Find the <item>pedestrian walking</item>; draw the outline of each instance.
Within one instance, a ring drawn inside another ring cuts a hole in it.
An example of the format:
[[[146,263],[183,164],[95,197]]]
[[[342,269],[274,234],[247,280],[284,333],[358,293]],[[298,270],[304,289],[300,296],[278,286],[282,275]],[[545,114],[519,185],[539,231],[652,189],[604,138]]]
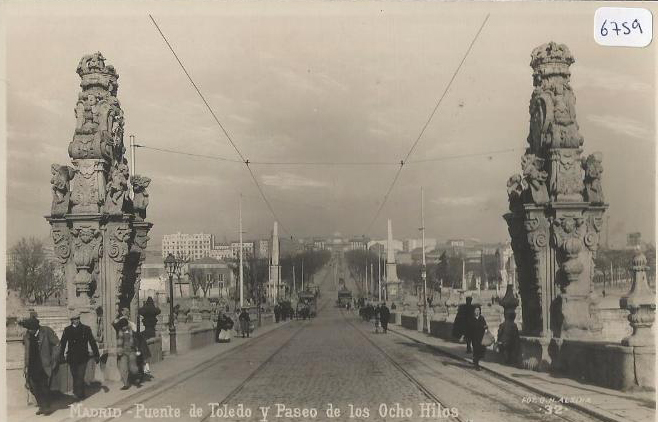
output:
[[[390,317],[390,312],[387,306],[386,307],[386,303],[382,303],[379,311],[382,328],[384,333],[387,333],[387,329]]]
[[[216,336],[216,342],[223,343],[230,342],[231,338],[231,329],[233,328],[234,324],[233,320],[226,314],[221,311],[220,310],[217,321]]]
[[[280,304],[275,304],[273,311],[274,313],[275,318],[275,322],[278,323],[280,321],[281,315],[281,307],[278,305]]]
[[[246,333],[246,337],[249,338],[250,334],[250,316],[246,308],[243,308],[239,316],[239,319],[242,336],[244,338]]]
[[[474,308],[474,312],[470,318],[469,324],[470,338],[472,342],[473,350],[473,361],[475,369],[479,371],[480,370],[479,361],[485,356],[486,347],[482,345],[482,340],[488,328],[486,321],[481,314],[481,307],[477,304]]]
[[[380,307],[378,306],[373,306],[372,309],[372,314],[374,317],[375,333],[379,333],[380,321]]]
[[[90,327],[81,323],[79,311],[70,313],[70,325],[65,328],[61,337],[60,348],[59,362],[66,362],[69,367],[73,381],[73,392],[78,401],[86,398],[85,391],[85,376],[90,355],[90,348],[94,359],[98,364],[100,356],[97,344]]]
[[[59,340],[57,336],[51,328],[46,326],[41,326],[39,321],[34,315],[20,323],[27,331],[23,334],[24,354],[24,374],[26,381],[26,386],[35,398],[38,408],[36,415],[48,415],[53,412],[50,408],[51,403],[50,384],[53,374],[57,368],[59,350]]]
[[[118,317],[113,324],[117,332],[117,364],[123,384],[122,390],[127,390],[133,384],[140,388],[143,375],[140,363],[144,362],[151,356],[147,345],[142,336],[132,330],[127,319],[123,317]]]
[[[466,297],[466,304],[459,305],[453,326],[453,337],[459,339],[463,336],[467,348],[466,353],[472,353],[472,345],[469,321],[470,321],[474,311],[474,308],[472,304],[472,297]]]

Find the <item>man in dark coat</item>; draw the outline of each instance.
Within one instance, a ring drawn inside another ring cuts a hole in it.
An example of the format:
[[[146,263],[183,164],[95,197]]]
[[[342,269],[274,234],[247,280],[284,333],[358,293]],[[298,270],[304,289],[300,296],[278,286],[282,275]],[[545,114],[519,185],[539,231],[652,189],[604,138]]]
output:
[[[385,303],[382,303],[379,310],[380,317],[381,323],[383,330],[384,333],[387,333],[387,329],[389,321],[390,316],[390,312],[388,308]]]
[[[46,326],[40,326],[39,321],[34,315],[20,323],[28,331],[23,335],[24,353],[24,373],[26,380],[26,384],[30,391],[34,396],[38,406],[37,415],[44,414],[51,414],[50,405],[50,384],[51,378],[57,366],[59,339],[52,329]]]
[[[472,345],[470,325],[468,323],[474,312],[474,307],[472,304],[472,297],[466,297],[466,304],[459,305],[455,319],[453,329],[453,336],[456,338],[461,338],[463,334],[467,348],[466,353],[472,353]]]
[[[247,339],[250,335],[250,316],[246,308],[242,308],[242,310],[240,314],[239,315],[239,319],[242,336],[244,338],[246,333],[246,335]]]
[[[73,393],[79,401],[85,399],[85,375],[88,361],[90,357],[89,352],[90,346],[95,360],[98,364],[99,358],[99,352],[96,341],[90,327],[85,325],[80,322],[80,315],[77,311],[70,315],[71,325],[67,326],[63,332],[60,345],[60,362],[66,361],[70,369],[73,381]]]

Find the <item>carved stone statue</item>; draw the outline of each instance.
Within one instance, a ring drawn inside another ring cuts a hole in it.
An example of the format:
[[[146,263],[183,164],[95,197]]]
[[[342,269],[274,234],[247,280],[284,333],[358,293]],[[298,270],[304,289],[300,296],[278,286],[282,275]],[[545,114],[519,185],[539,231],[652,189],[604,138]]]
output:
[[[588,202],[596,204],[602,204],[605,202],[602,188],[601,179],[603,170],[602,161],[602,154],[599,152],[589,155],[583,163],[583,167],[585,171],[585,177],[584,181],[585,185],[585,197]]]
[[[146,210],[148,206],[149,202],[149,195],[146,190],[151,182],[150,178],[143,176],[136,175],[131,177],[131,181],[133,188],[134,195],[133,200],[133,206],[136,214],[143,219],[147,218],[146,217]]]
[[[542,170],[543,164],[543,160],[532,154],[527,154],[522,157],[522,168],[524,177],[530,188],[530,192],[533,203],[540,205],[548,203],[549,200],[546,182],[548,175],[546,171]]]
[[[124,162],[115,166],[112,170],[111,175],[107,185],[107,192],[104,210],[106,213],[114,215],[121,214],[123,210],[124,199],[128,190],[129,168]]]
[[[77,271],[74,280],[77,293],[91,293],[92,272],[94,271],[102,252],[100,231],[92,226],[79,226],[72,229],[72,233],[74,237],[74,250],[73,259],[75,263]]]
[[[51,180],[53,195],[51,210],[51,215],[55,217],[60,217],[69,212],[70,200],[71,193],[70,188],[70,182],[73,178],[75,172],[74,168],[68,166],[64,166],[56,164],[51,164]]]

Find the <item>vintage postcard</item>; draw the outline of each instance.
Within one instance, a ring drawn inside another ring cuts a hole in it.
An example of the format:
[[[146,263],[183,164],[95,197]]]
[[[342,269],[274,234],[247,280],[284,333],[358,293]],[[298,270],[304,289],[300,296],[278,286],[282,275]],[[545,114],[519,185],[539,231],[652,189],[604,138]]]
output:
[[[0,6],[0,128],[2,143],[3,252],[5,305],[0,312],[6,321],[1,352],[0,419],[10,421],[438,421],[652,421],[656,418],[654,325],[656,302],[656,50],[653,31],[655,2],[502,2],[253,0],[249,1],[3,1]]]

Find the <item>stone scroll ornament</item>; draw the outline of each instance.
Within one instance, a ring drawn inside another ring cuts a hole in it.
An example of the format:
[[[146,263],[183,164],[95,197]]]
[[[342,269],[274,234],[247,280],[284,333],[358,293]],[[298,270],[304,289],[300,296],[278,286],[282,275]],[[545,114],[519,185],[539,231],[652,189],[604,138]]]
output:
[[[53,240],[54,246],[54,253],[58,260],[61,264],[65,264],[71,256],[71,243],[68,228],[58,227],[52,227],[51,232],[51,236]]]
[[[72,234],[74,237],[74,250],[73,259],[76,266],[76,274],[74,279],[74,283],[78,294],[84,293],[91,294],[92,276],[99,259],[102,255],[101,233],[97,228],[90,226],[73,227]]]
[[[564,293],[567,286],[572,283],[577,281],[584,268],[583,264],[579,260],[579,255],[583,247],[583,238],[586,228],[584,219],[577,216],[566,216],[553,222],[553,234],[554,242],[561,255],[560,259],[558,259],[563,276],[558,278],[558,282]]]
[[[51,209],[51,216],[56,217],[62,217],[69,212],[71,192],[70,183],[73,178],[75,173],[75,169],[71,167],[57,164],[51,164],[51,172],[52,176],[50,181],[52,186],[53,197]]]
[[[108,256],[116,262],[123,262],[129,251],[128,241],[132,234],[132,230],[128,224],[122,224],[117,226],[111,231],[109,239]]]

